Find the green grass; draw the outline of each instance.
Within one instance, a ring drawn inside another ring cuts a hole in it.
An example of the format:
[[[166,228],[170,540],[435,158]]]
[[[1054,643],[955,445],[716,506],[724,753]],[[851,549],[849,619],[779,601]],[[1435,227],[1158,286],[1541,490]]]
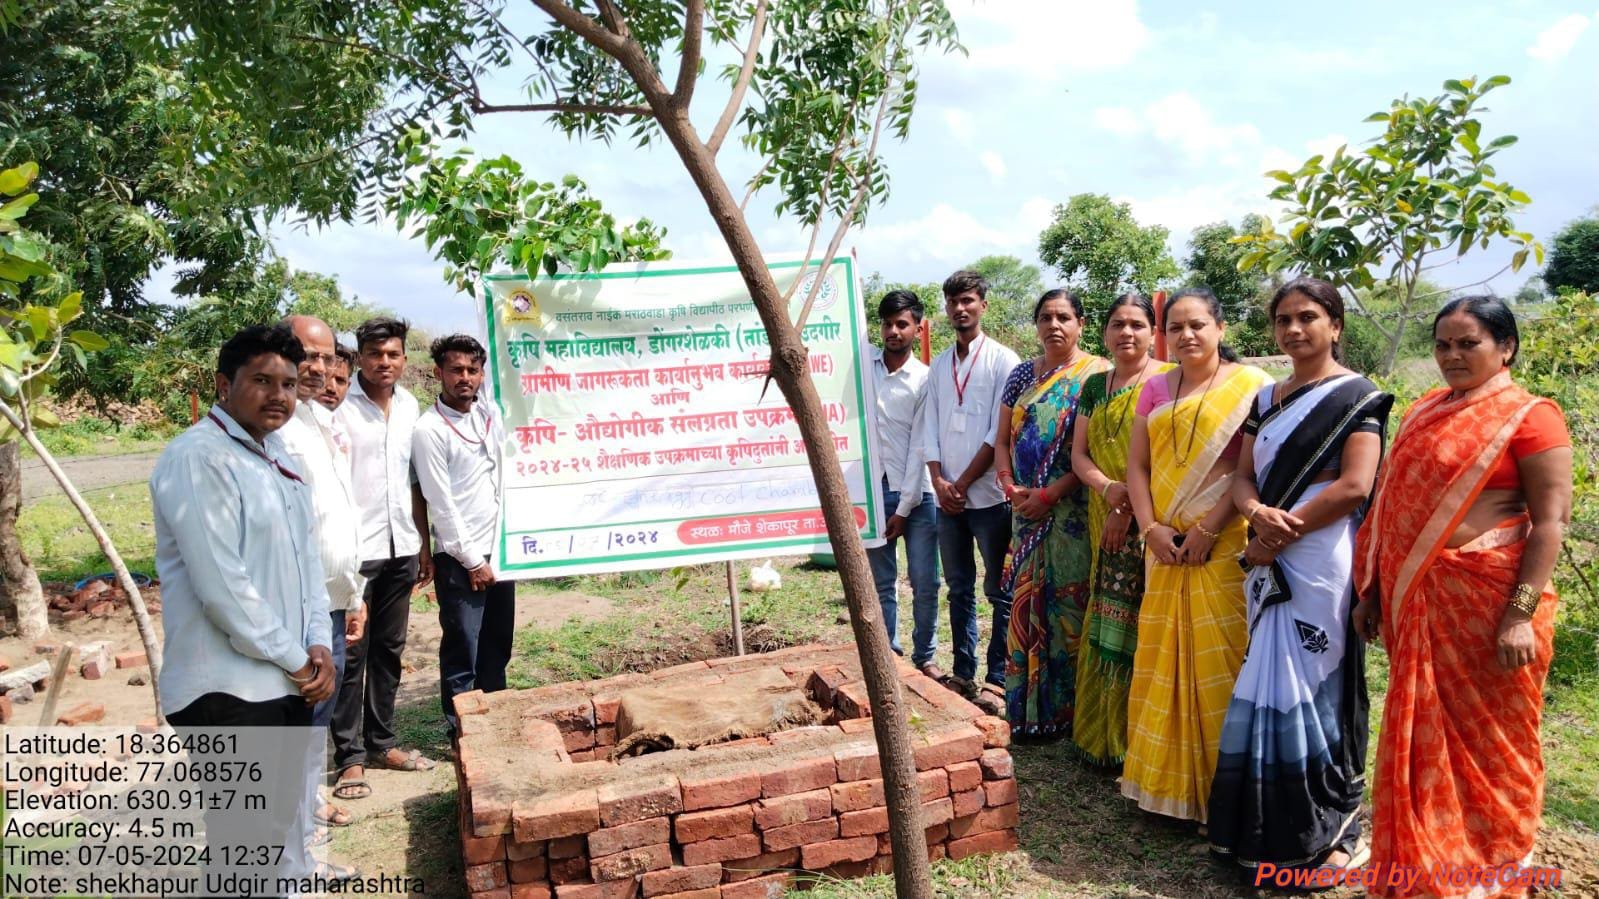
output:
[[[108,571],[110,566],[81,516],[64,496],[52,496],[26,503],[19,517],[19,533],[25,550],[34,563],[42,581],[75,581],[83,577]],[[154,576],[155,537],[149,491],[141,482],[88,491],[83,496],[110,534],[112,542],[131,570]]]
[[[959,861],[941,860],[932,865],[934,896],[956,899],[975,896],[1004,897],[1035,895],[1036,884],[1029,885],[1024,857],[1014,854],[992,856],[975,856]],[[806,896],[816,899],[871,899],[896,896],[892,875],[885,874],[850,880],[801,873],[795,882],[807,889]]]
[[[95,455],[119,455],[133,453],[159,451],[174,436],[182,430],[180,426],[167,422],[156,424],[138,423],[125,427],[105,419],[91,416],[84,416],[54,428],[41,429],[38,433],[41,442],[51,454],[58,456]],[[26,457],[34,454],[25,445],[22,452]]]

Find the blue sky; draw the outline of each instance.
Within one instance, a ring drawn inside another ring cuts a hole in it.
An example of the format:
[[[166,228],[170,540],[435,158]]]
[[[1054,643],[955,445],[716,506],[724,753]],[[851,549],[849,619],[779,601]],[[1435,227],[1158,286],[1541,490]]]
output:
[[[1105,193],[1130,203],[1141,223],[1168,226],[1179,261],[1192,227],[1270,209],[1262,173],[1376,134],[1362,119],[1400,94],[1433,95],[1446,78],[1507,74],[1514,82],[1489,97],[1483,138],[1514,132],[1522,140],[1497,158],[1500,175],[1533,196],[1520,224],[1547,242],[1558,228],[1599,203],[1599,0],[1579,4],[1517,0],[1483,3],[1199,4],[1122,0],[949,0],[970,55],[925,58],[919,102],[909,141],[887,147],[893,193],[845,243],[857,249],[862,269],[895,280],[934,281],[983,254],[1008,253],[1036,263],[1037,236],[1055,205],[1080,192]],[[665,144],[646,150],[572,143],[536,116],[485,117],[470,145],[484,155],[509,153],[542,178],[578,173],[619,218],[648,217],[668,227],[668,244],[679,260],[700,261],[727,257],[676,155]],[[382,226],[351,225],[307,234],[288,227],[275,229],[277,246],[294,267],[329,273],[365,301],[390,307],[432,331],[475,329],[472,303],[446,286],[426,247]],[[769,214],[773,198],[762,195],[750,205],[755,230],[769,256],[802,251],[806,234]],[[1486,279],[1508,261],[1510,249],[1497,245],[1435,275],[1446,285]],[[726,85],[707,78],[696,92],[695,119],[706,133],[726,97]],[[730,141],[721,156],[723,172],[737,192],[758,163]],[[1495,279],[1490,287],[1513,293],[1532,270]],[[514,96],[515,81],[498,84],[502,100]]]

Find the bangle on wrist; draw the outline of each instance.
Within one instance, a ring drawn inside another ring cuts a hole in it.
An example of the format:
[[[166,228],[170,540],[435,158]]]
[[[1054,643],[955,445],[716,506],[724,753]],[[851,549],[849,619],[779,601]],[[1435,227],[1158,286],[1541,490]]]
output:
[[[1149,535],[1155,527],[1159,526],[1160,522],[1156,521],[1151,523],[1142,529],[1139,535],[1139,539],[1142,541],[1147,541]]]
[[[1252,500],[1250,505],[1246,508],[1245,515],[1245,519],[1253,524],[1253,517],[1265,504],[1258,500]]]
[[[1220,538],[1220,533],[1213,532],[1206,528],[1202,522],[1195,524],[1195,529],[1202,535],[1208,539],[1214,541]]]
[[[1541,592],[1529,584],[1519,583],[1514,590],[1510,599],[1508,605],[1524,613],[1530,618],[1535,615],[1541,599]]]
[[[1120,482],[1113,480],[1108,480],[1101,492],[1103,498],[1108,501],[1108,492],[1110,488]]]

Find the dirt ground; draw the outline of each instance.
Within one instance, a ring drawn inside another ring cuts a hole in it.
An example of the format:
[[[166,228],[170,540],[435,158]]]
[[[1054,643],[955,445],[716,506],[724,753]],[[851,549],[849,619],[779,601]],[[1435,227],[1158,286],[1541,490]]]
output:
[[[113,455],[61,456],[57,461],[80,492],[130,483],[141,483],[147,480],[159,455],[155,452]],[[58,494],[60,489],[40,459],[30,454],[22,459],[22,498],[25,503],[38,498]]]

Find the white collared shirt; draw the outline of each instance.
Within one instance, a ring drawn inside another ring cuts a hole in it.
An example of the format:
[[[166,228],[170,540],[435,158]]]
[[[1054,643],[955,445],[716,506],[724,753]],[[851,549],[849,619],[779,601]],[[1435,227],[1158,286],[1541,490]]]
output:
[[[957,343],[935,357],[929,367],[927,395],[923,417],[922,450],[926,463],[939,462],[944,479],[954,482],[960,477],[984,445],[992,446],[997,438],[997,416],[1005,383],[1010,373],[1020,361],[1016,353],[984,334],[977,339],[964,360],[956,360]],[[1006,500],[991,469],[966,489],[967,509],[981,509],[1000,504]]]
[[[922,494],[931,490],[930,478],[922,457],[919,428],[925,400],[929,367],[912,355],[894,372],[888,372],[881,347],[874,347],[872,369],[876,394],[877,426],[884,471],[890,488],[900,493],[898,507],[889,513],[907,516],[922,502]]]
[[[259,444],[218,406],[210,414],[175,438],[162,453],[150,478],[156,538],[156,565],[162,588],[165,662],[158,683],[162,706],[170,712],[180,710],[207,693],[222,692],[253,703],[299,693],[286,675],[306,665],[309,646],[331,646],[327,592],[316,542],[310,489],[296,474],[281,440],[271,433]]]
[[[365,578],[359,574],[361,559],[349,455],[339,444],[333,413],[314,401],[301,401],[296,404],[295,414],[277,433],[292,461],[291,467],[305,479],[311,490],[319,549],[329,594],[330,608],[334,611],[359,609]]]
[[[437,401],[421,415],[414,430],[412,459],[420,487],[427,502],[435,552],[447,553],[469,570],[478,567],[492,554],[499,523],[499,493],[504,437],[500,424],[483,402],[475,402],[465,415]]]
[[[409,391],[397,385],[393,392],[388,415],[365,394],[358,374],[352,381],[345,401],[335,413],[350,439],[352,474],[358,518],[359,553],[363,562],[411,556],[421,551],[421,540],[413,519],[411,460],[413,431],[420,412],[418,403]]]

